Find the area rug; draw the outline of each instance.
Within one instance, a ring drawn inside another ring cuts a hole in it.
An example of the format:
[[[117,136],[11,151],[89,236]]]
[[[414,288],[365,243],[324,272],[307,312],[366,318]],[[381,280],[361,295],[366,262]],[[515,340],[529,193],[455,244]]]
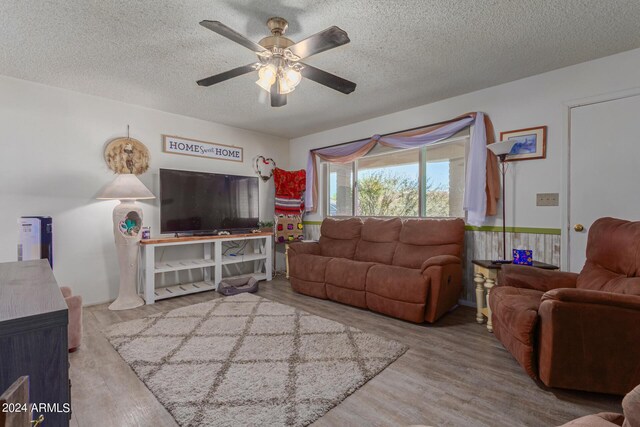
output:
[[[380,372],[408,349],[405,345],[250,294],[240,294],[182,308],[140,319],[114,325],[106,334],[112,345],[181,426],[305,426],[316,420]]]

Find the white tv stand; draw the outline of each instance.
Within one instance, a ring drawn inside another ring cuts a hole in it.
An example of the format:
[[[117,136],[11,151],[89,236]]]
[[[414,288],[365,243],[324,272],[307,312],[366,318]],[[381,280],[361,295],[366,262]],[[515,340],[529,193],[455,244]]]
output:
[[[196,236],[157,238],[144,240],[140,242],[142,253],[142,280],[144,299],[147,304],[152,304],[157,300],[217,289],[222,279],[223,266],[236,263],[254,262],[254,273],[226,277],[242,277],[253,276],[260,280],[270,281],[272,277],[272,244],[273,234],[269,232],[258,233],[215,236]],[[156,262],[155,255],[155,249],[162,246],[203,245],[204,251],[204,258],[192,259],[183,259],[174,261]],[[164,287],[156,288],[155,283],[155,274],[184,270],[203,269],[203,280],[199,282],[178,284]],[[231,241],[246,241],[254,239],[253,252],[234,256],[222,254],[223,243]]]

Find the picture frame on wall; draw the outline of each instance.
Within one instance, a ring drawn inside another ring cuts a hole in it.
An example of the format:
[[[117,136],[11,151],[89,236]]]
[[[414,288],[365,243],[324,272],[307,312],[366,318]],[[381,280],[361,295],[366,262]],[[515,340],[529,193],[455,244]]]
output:
[[[502,132],[500,132],[500,141],[511,140],[517,141],[505,161],[514,161],[538,159],[544,159],[546,156],[546,134],[547,126],[535,127]]]

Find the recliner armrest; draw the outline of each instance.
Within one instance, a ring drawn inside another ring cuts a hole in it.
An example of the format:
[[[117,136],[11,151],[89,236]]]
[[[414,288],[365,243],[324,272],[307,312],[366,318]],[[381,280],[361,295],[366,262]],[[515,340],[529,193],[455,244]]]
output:
[[[318,242],[294,242],[289,245],[288,251],[289,255],[306,254],[320,255],[320,246]]]
[[[542,297],[542,301],[553,300],[566,302],[570,302],[605,305],[622,308],[640,310],[640,296],[634,295],[583,289],[570,289],[556,289],[546,292]]]
[[[450,264],[460,264],[462,263],[461,259],[455,256],[451,255],[440,255],[428,259],[422,263],[421,268],[422,273],[428,268],[434,266],[442,266]]]
[[[554,270],[547,270],[529,266],[506,264],[501,267],[498,282],[500,286],[510,286],[520,288],[525,288],[537,290],[545,292],[553,289],[562,288],[575,288],[577,280],[578,274],[570,272],[562,272]]]
[[[640,322],[640,296],[583,289],[557,289],[544,293],[538,310],[539,322],[538,358],[539,378],[548,387],[566,388],[613,394],[625,394],[640,383],[640,330],[637,326]]]
[[[461,259],[455,256],[447,255],[439,255],[431,258],[423,262],[421,268],[422,275],[429,284],[429,293],[425,315],[425,321],[433,323],[446,312],[456,305],[462,291],[462,263]]]

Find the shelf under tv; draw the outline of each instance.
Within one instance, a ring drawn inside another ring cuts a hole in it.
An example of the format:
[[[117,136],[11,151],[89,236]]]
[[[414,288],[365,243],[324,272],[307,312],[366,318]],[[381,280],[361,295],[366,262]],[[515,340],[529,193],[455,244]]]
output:
[[[143,282],[142,286],[144,298],[147,304],[152,304],[157,300],[217,289],[218,285],[224,278],[255,277],[259,280],[272,280],[272,255],[273,233],[252,233],[250,234],[218,236],[161,237],[141,241],[142,255],[143,261],[141,265]],[[178,247],[187,245],[202,245],[204,257],[200,258],[164,261],[160,262],[156,261],[155,248],[171,246]],[[193,269],[202,269],[203,280],[190,283],[185,283],[156,288],[156,274],[161,273],[174,272]],[[234,255],[229,254],[223,255],[223,243],[232,241],[251,241],[255,242],[244,249],[245,253]],[[246,274],[222,276],[224,269],[229,275],[228,264],[253,263],[253,272]]]
[[[180,284],[156,288],[154,292],[155,300],[160,300],[200,292],[215,290],[215,286],[213,282],[209,281],[201,281],[199,282]]]
[[[215,266],[215,261],[210,259],[183,259],[185,260],[166,261],[168,262],[155,263],[155,273],[159,273],[192,269],[210,267]]]
[[[239,254],[234,256],[226,255],[222,255],[222,265],[225,265],[237,263],[253,261],[267,259],[266,254],[261,254],[250,253],[246,254]]]

